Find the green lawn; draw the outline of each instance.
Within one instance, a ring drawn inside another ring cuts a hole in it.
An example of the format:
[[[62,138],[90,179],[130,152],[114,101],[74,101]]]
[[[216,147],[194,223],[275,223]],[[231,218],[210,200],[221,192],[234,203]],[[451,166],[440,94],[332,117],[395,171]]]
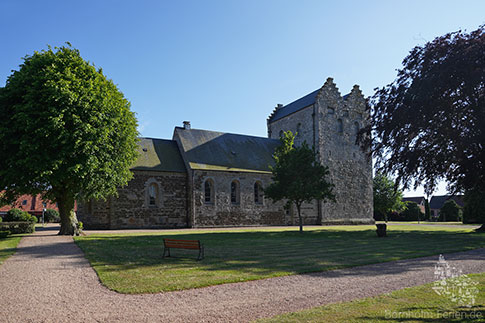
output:
[[[10,256],[16,251],[16,247],[24,235],[11,235],[6,238],[0,239],[0,264],[1,264]]]
[[[338,226],[306,228],[306,232],[300,235],[296,228],[287,228],[239,230],[205,230],[166,231],[162,233],[142,234],[104,234],[75,237],[76,242],[84,252],[99,276],[102,283],[109,288],[122,293],[149,293],[187,289],[224,283],[244,281],[316,271],[321,271],[351,266],[396,260],[485,247],[485,234],[472,233],[471,229],[464,228],[428,226],[399,226],[389,226],[389,238],[376,238],[375,226]],[[162,259],[163,237],[201,240],[206,248],[206,259],[196,262],[197,252],[175,249],[173,254],[181,257]]]
[[[439,295],[432,290],[433,284],[429,284],[397,291],[377,297],[324,306],[298,312],[281,315],[272,318],[256,321],[261,323],[266,322],[485,322],[485,273],[468,275],[473,281],[478,282],[479,293],[474,305],[470,307],[460,307],[447,298]]]

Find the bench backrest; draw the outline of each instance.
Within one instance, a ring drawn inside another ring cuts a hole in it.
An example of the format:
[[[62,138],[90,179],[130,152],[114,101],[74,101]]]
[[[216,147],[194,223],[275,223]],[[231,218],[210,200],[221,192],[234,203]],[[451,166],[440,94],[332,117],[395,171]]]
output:
[[[165,247],[170,248],[194,249],[200,249],[200,241],[198,240],[187,240],[171,239],[167,239],[165,238],[163,239]]]

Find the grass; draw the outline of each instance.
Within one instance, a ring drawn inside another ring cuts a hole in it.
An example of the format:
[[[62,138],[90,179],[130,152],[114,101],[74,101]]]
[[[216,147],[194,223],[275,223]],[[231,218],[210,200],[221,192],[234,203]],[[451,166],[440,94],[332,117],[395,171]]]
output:
[[[16,247],[24,235],[18,234],[14,235],[11,235],[6,238],[0,239],[0,265],[10,256],[15,253],[16,249]]]
[[[472,307],[460,307],[444,296],[440,296],[432,290],[433,284],[428,284],[396,291],[382,296],[323,306],[307,310],[276,316],[272,318],[256,321],[261,323],[278,322],[485,322],[485,273],[468,275],[473,281],[478,282],[479,293]]]
[[[113,290],[123,293],[152,293],[187,289],[232,282],[236,282],[361,265],[485,247],[485,234],[472,233],[472,229],[451,227],[417,226],[400,226],[388,227],[389,238],[376,238],[375,226],[339,226],[306,228],[306,232],[301,234],[291,227],[287,228],[232,230],[202,230],[167,231],[162,233],[124,234],[104,234],[75,237],[75,241],[84,252],[104,285]],[[196,262],[197,253],[193,251],[175,249],[172,254],[180,257],[162,259],[163,246],[162,237],[201,240],[205,247],[206,259]]]
[[[387,225],[388,224],[412,224],[431,225],[453,225],[468,226],[472,226],[477,227],[481,225],[479,224],[465,224],[461,222],[446,222],[426,221],[419,221],[421,222],[415,221],[388,221]],[[377,223],[386,223],[383,221],[377,221]]]

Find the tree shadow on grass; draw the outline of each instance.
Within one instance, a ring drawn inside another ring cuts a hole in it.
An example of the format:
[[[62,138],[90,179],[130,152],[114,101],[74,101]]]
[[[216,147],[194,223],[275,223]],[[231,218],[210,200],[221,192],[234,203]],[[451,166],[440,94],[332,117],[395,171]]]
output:
[[[484,247],[484,239],[475,234],[435,230],[431,231],[393,230],[388,238],[382,239],[377,238],[374,230],[352,231],[326,230],[315,230],[302,233],[292,231],[272,232],[262,231],[240,232],[219,232],[133,235],[125,234],[82,237],[76,241],[94,266],[103,266],[103,271],[122,271],[158,265],[163,271],[178,270],[194,270],[198,272],[238,271],[244,276],[268,276],[317,272],[340,268],[434,255]],[[176,249],[171,251],[174,256],[162,259],[164,238],[201,240],[205,247],[206,258],[200,262],[196,260],[198,253],[191,250]],[[379,270],[379,274],[398,274],[409,271],[434,268],[437,258],[411,262],[405,266],[395,263]],[[485,252],[478,250],[465,255],[461,254],[449,255],[447,259],[458,262],[465,259],[473,259],[485,261]],[[361,275],[376,276],[376,267],[367,266],[356,269],[349,273],[334,272],[333,275]]]

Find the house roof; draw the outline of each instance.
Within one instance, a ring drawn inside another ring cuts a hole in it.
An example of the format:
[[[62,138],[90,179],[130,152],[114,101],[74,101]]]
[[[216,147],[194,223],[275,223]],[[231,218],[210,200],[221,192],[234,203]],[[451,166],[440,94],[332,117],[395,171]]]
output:
[[[269,165],[273,163],[273,154],[276,147],[280,144],[279,140],[260,137],[195,129],[185,129],[176,127],[174,137],[179,136],[182,152],[191,169],[254,172],[270,172]]]
[[[446,201],[450,199],[453,199],[460,207],[464,207],[463,196],[461,195],[457,195],[453,196],[449,195],[443,195],[441,196],[432,196],[432,197],[429,204],[430,205],[430,209],[441,209]]]
[[[284,106],[275,109],[269,117],[268,120],[270,123],[278,120],[311,105],[313,105],[320,90],[320,88]],[[342,97],[344,100],[348,97],[350,93]]]
[[[403,201],[408,202],[414,202],[418,204],[421,204],[422,202],[425,198],[424,196],[419,196],[417,197],[406,197],[402,198]]]
[[[134,164],[131,169],[134,170],[162,171],[171,172],[186,172],[185,166],[176,142],[172,140],[149,138],[140,138],[138,152],[139,150],[140,155]]]

